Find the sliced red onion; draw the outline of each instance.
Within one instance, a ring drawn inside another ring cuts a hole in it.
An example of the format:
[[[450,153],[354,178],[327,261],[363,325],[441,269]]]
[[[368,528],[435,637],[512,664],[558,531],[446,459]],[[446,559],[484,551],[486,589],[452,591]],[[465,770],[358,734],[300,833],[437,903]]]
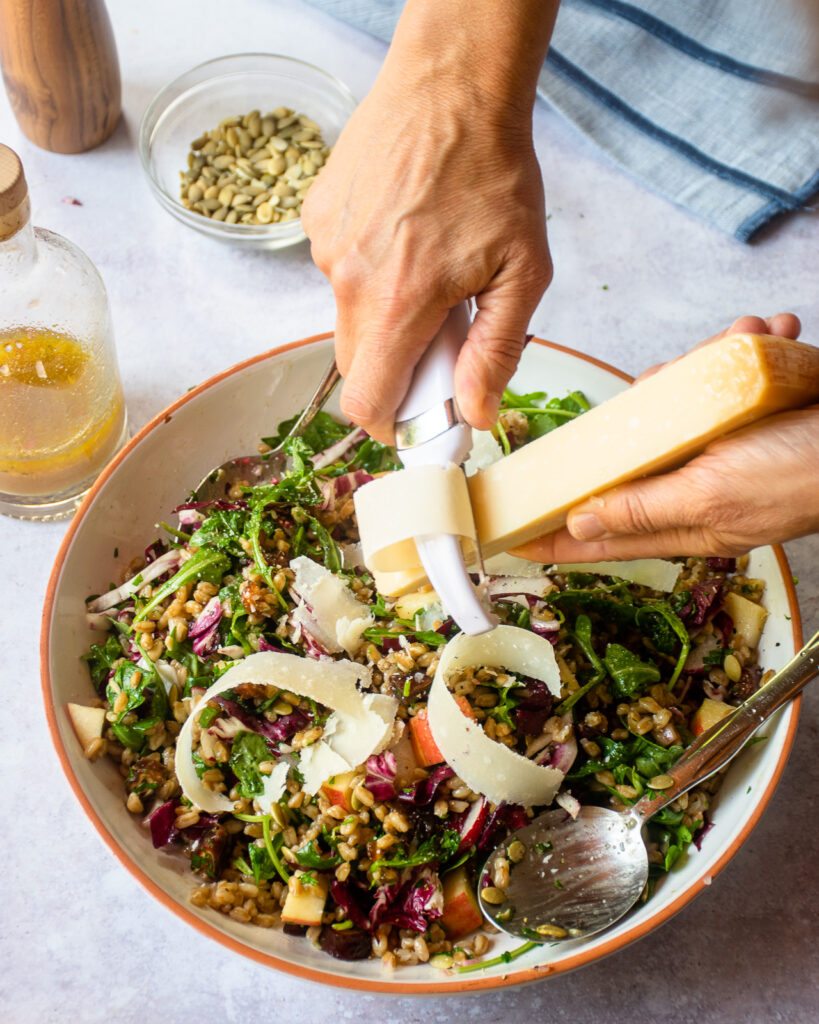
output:
[[[178,511],[178,519],[180,526],[191,526],[198,527],[205,521],[205,515],[201,512],[192,508],[183,508]]]
[[[571,737],[563,742],[550,744],[534,759],[537,764],[551,767],[559,771],[563,774],[568,774],[577,756],[577,745],[575,737]]]
[[[117,588],[104,593],[87,604],[86,611],[93,613],[103,612],[136,593],[147,583],[152,581],[167,572],[175,570],[182,562],[182,552],[177,549],[172,549],[161,556],[144,568],[132,578]]]
[[[362,428],[356,427],[342,439],[321,452],[315,454],[311,459],[315,470],[320,470],[340,460],[348,452],[350,448],[366,439],[368,433]]]
[[[322,482],[320,486],[324,500],[319,506],[320,510],[332,510],[335,506],[337,499],[354,492],[357,488],[375,479],[364,470],[356,470],[337,477],[330,478]]]
[[[195,639],[210,631],[222,619],[222,609],[220,600],[217,596],[213,596],[207,603],[201,612],[188,629],[188,638]]]

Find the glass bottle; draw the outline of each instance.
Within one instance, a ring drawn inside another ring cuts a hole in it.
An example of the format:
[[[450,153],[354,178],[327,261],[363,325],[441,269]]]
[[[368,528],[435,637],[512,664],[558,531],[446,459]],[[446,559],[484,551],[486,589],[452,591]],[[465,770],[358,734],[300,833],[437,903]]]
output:
[[[22,166],[15,152],[0,144],[0,512],[24,518],[49,519],[71,514],[85,491],[126,438],[127,425],[107,297],[101,277],[87,256],[66,238],[31,224],[28,191]]]

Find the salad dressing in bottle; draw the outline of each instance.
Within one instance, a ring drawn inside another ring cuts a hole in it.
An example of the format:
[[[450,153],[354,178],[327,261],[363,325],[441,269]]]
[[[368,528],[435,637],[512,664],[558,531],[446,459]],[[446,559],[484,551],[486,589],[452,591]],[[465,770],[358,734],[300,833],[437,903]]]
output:
[[[62,236],[31,225],[28,192],[20,160],[10,148],[0,145],[0,512],[26,518],[56,518],[73,512],[78,500],[126,437],[126,416],[116,359],[107,297],[99,273],[84,253]]]

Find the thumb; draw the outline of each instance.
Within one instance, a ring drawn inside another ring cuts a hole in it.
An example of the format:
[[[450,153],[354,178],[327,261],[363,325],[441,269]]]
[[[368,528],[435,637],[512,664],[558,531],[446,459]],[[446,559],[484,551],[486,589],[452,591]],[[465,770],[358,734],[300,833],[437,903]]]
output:
[[[688,475],[677,471],[656,477],[651,477],[616,487],[602,495],[591,498],[572,509],[567,518],[567,530],[577,541],[601,541],[616,537],[654,534],[683,527],[695,526],[701,519],[701,503]]]

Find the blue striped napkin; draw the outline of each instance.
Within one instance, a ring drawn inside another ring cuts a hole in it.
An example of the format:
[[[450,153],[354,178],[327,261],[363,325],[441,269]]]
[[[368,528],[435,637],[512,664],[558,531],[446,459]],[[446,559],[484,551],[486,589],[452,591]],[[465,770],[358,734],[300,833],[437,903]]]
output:
[[[805,208],[819,191],[819,0],[640,0],[635,4],[616,0],[563,0],[549,53],[539,78],[539,94],[627,172],[656,192],[740,240],[748,242],[760,228],[780,214]],[[402,0],[307,0],[314,5],[384,40],[390,39],[403,5]]]

